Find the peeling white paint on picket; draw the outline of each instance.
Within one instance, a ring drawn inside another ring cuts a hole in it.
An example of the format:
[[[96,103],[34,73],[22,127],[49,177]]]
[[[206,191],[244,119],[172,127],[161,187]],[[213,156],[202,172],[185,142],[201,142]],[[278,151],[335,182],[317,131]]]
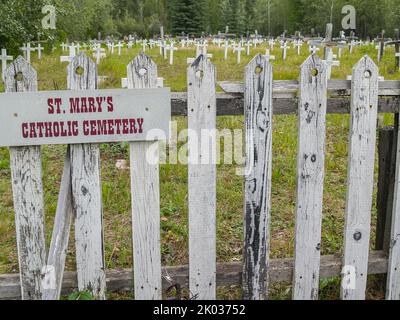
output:
[[[378,98],[378,81],[379,71],[377,65],[366,55],[357,64],[353,69],[351,99],[351,116],[349,146],[348,175],[348,184],[346,204],[346,216],[344,246],[344,257],[343,266],[345,267],[341,290],[341,298],[347,300],[365,300],[370,235],[371,213],[373,192],[376,133]],[[355,288],[351,289],[352,279],[352,272],[355,271]]]
[[[96,299],[105,299],[106,277],[105,272],[102,206],[102,195],[100,175],[100,153],[99,146],[94,144],[78,144],[70,146],[71,172],[71,178],[73,205],[75,216],[75,236],[78,283],[79,290],[91,292]],[[82,52],[71,61],[68,67],[68,88],[71,90],[84,90],[97,89],[97,65]]]
[[[61,292],[66,258],[67,254],[69,239],[73,216],[71,185],[70,147],[68,147],[65,159],[63,173],[61,182],[56,214],[55,219],[50,247],[46,266],[42,273],[43,279],[45,286],[43,290],[43,300],[59,300]]]
[[[15,217],[19,265],[21,281],[21,289],[22,299],[27,300],[40,300],[42,296],[41,273],[42,269],[46,262],[44,215],[44,204],[40,147],[14,147],[10,149],[10,160]],[[24,58],[18,57],[15,61],[10,64],[6,70],[4,75],[6,92],[20,92],[37,91],[37,73]]]
[[[188,190],[189,222],[189,285],[191,297],[197,300],[212,300],[216,298],[216,167],[215,163],[210,163],[211,154],[217,149],[214,141],[206,151],[200,148],[200,139],[189,141]],[[216,71],[214,66],[204,55],[200,55],[188,69],[188,129],[196,132],[199,138],[203,129],[216,130],[216,96],[215,91]]]
[[[392,219],[392,224],[389,254],[388,269],[387,281],[386,290],[386,300],[400,300],[400,143],[397,143],[397,157],[395,185]],[[400,129],[397,134],[398,134],[398,140],[400,137]]]
[[[324,171],[327,94],[327,75],[326,64],[316,55],[312,55],[301,65],[300,86],[300,96],[298,116],[298,133],[297,179],[296,223],[295,248],[295,265],[293,283],[293,300],[314,300],[318,299],[321,236]]]
[[[159,151],[158,142],[132,142],[130,146],[131,193],[132,197],[133,254],[134,266],[134,278],[135,300],[160,300],[162,296],[161,261],[160,236],[160,197],[159,174]],[[129,89],[157,88],[157,66],[150,58],[143,54],[139,54],[127,67]]]
[[[244,245],[243,284],[243,294],[245,299],[258,300],[265,300],[268,295],[268,282],[267,273],[269,262],[269,246],[270,228],[272,153],[272,94],[273,72],[272,66],[263,55],[259,54],[246,66],[245,85],[245,138],[246,146],[245,199],[244,231],[245,237]]]

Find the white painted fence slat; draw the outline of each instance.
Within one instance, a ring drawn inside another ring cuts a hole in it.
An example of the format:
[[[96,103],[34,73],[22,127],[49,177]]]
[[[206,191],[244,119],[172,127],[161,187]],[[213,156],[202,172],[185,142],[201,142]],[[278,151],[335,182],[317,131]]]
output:
[[[68,147],[65,160],[58,201],[50,248],[47,260],[47,265],[43,273],[43,282],[45,285],[43,292],[43,300],[59,300],[61,292],[66,258],[72,221],[73,215],[71,185],[70,147]]]
[[[21,291],[23,300],[40,300],[42,297],[41,274],[42,269],[46,262],[44,211],[41,159],[40,147],[19,147],[17,148],[10,148],[10,160],[12,179],[13,198],[14,202],[15,218],[19,265],[21,281]],[[37,73],[24,58],[18,57],[14,62],[9,65],[5,72],[5,92],[20,92],[37,91]]]
[[[378,97],[378,81],[379,71],[377,65],[366,55],[357,64],[353,70],[351,100],[351,116],[349,146],[348,175],[348,183],[346,205],[345,242],[344,247],[343,278],[341,292],[342,299],[349,300],[365,300],[369,247],[374,174],[374,167]]]
[[[392,223],[389,253],[388,270],[386,290],[386,300],[400,300],[400,143],[397,144],[396,169],[395,186],[393,206]],[[400,129],[397,133],[400,139]]]
[[[103,238],[102,195],[100,175],[100,155],[99,146],[94,144],[78,144],[70,146],[71,172],[71,178],[73,205],[75,216],[75,236],[78,283],[79,290],[90,292],[96,299],[105,299],[106,278],[105,269]],[[68,88],[71,90],[88,90],[97,88],[97,65],[82,52],[71,61],[68,67]]]
[[[216,127],[216,101],[215,86],[216,74],[215,67],[204,55],[200,55],[188,69],[188,129],[197,134],[198,139],[189,137],[188,193],[189,219],[189,288],[193,299],[202,300],[215,299],[216,295],[216,164],[211,161],[212,153],[216,152],[215,142],[211,142],[208,148],[201,148],[200,138],[203,130],[210,134]]]
[[[272,94],[273,72],[272,66],[263,55],[259,54],[246,66],[245,85],[245,125],[246,149],[245,200],[244,231],[245,236],[244,247],[243,284],[243,295],[246,300],[262,300],[268,297],[268,279],[267,274],[269,262],[269,251],[271,196],[272,148]]]
[[[160,235],[160,194],[158,142],[135,142],[130,144],[131,191],[132,199],[133,250],[134,259],[134,276],[135,300],[158,300],[162,298],[161,260]],[[139,54],[127,67],[128,77],[128,89],[157,88],[157,66],[150,58],[143,54]]]
[[[320,258],[322,214],[325,149],[326,115],[327,103],[327,71],[325,63],[316,55],[312,55],[301,65],[300,88],[298,139],[297,172],[296,230],[295,241],[295,265],[293,283],[293,300],[313,300],[318,299]]]

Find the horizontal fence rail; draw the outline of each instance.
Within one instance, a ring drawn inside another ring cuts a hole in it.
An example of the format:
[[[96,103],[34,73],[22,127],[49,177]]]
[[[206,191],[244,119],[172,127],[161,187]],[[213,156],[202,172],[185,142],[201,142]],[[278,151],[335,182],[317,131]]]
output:
[[[218,286],[229,286],[233,285],[238,286],[242,286],[242,277],[243,265],[239,262],[234,262],[230,263],[221,263],[217,264],[216,282]],[[269,265],[269,280],[270,284],[285,283],[291,282],[293,278],[294,262],[293,258],[285,259],[271,259]],[[132,269],[123,269],[119,270],[107,270],[107,290],[110,292],[132,292],[133,284],[133,280]],[[183,288],[189,288],[189,265],[164,267],[162,271],[163,278],[162,285],[164,291],[176,284],[180,285]],[[0,276],[0,300],[13,299],[21,299],[19,275],[15,274],[5,274]],[[320,270],[320,279],[325,279],[340,276],[342,268],[342,258],[338,256],[330,255],[321,257]],[[386,253],[382,251],[370,251],[368,266],[368,275],[374,275],[385,274],[388,269],[388,261]],[[62,294],[67,295],[77,289],[77,276],[75,272],[66,271],[64,276],[62,288]]]

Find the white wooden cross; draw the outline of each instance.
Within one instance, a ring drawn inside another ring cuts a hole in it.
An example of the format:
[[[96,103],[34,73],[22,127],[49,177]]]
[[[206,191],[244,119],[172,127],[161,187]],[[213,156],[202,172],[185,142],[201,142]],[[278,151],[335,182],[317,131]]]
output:
[[[309,48],[309,52],[310,50],[311,54],[316,54],[318,50],[319,51],[320,50],[317,46],[313,44],[313,46],[312,44]]]
[[[147,44],[147,40],[145,38],[142,42],[142,50],[144,54],[146,51]]]
[[[269,39],[269,41],[268,41],[271,52],[273,51],[275,42],[273,39]]]
[[[287,56],[287,49],[290,49],[290,46],[288,46],[286,40],[281,47],[282,50],[283,48],[283,56],[282,54],[283,60],[286,60]]]
[[[353,53],[353,49],[356,44],[357,43],[353,40],[352,39],[349,45],[349,49],[351,54]]]
[[[185,48],[187,45],[188,44],[187,39],[183,38],[182,40],[181,38],[180,45],[181,43],[181,48]]]
[[[239,44],[236,46],[234,50],[237,52],[237,63],[240,64],[241,62],[241,52],[245,50],[246,49],[242,48],[241,43],[240,41]]]
[[[342,49],[345,47],[346,43],[345,41],[340,41],[338,44],[338,58],[341,59],[342,55]]]
[[[230,46],[229,44],[229,40],[225,40],[224,47],[224,60],[227,60],[228,58],[228,50]]]
[[[132,48],[134,43],[131,41],[130,40],[127,44],[127,48],[130,49]]]
[[[124,45],[120,40],[118,43],[119,44],[117,44],[114,46],[118,48],[118,55],[121,56],[121,51]]]
[[[105,49],[103,48],[101,48],[101,44],[98,44],[94,49],[95,53],[94,54],[96,58],[96,64],[99,65],[101,60],[101,58],[107,57],[106,56]]]
[[[77,42],[76,45],[76,54],[79,54],[81,46],[79,42]]]
[[[335,66],[340,66],[340,61],[333,60],[336,58],[336,55],[334,55],[332,50],[329,50],[327,60],[324,60],[327,66],[327,76],[328,80],[331,79],[332,67]]]
[[[169,64],[172,65],[173,65],[174,59],[174,51],[175,51],[179,50],[174,46],[174,42],[170,42],[172,43],[168,46],[168,49],[170,53],[170,59]]]
[[[27,44],[20,48],[20,50],[24,52],[24,56],[26,59],[29,64],[31,60],[31,52],[35,51],[35,49],[31,47],[31,45],[32,44],[28,43]]]
[[[249,41],[247,41],[245,47],[246,45],[246,55],[249,56],[250,54],[250,47],[253,46],[251,42]]]
[[[266,52],[265,57],[267,61],[274,60],[276,59],[276,57],[272,55],[270,55],[270,50],[268,49],[266,49]]]
[[[61,56],[60,59],[61,62],[71,62],[74,58],[76,55],[76,47],[73,42],[70,47],[69,45],[69,56]]]
[[[61,47],[62,51],[66,51],[67,47],[68,47],[66,43],[65,45],[64,41],[62,44],[61,42]]]
[[[4,77],[5,71],[7,67],[7,61],[11,61],[13,60],[13,56],[9,56],[7,55],[7,51],[6,49],[2,49],[0,58],[2,62],[2,78],[4,81]]]
[[[208,44],[206,40],[204,40],[202,44],[201,43],[199,48],[203,49],[202,50],[202,54],[205,56],[207,56],[207,50]]]
[[[294,45],[297,49],[297,54],[300,55],[301,55],[301,50],[302,44],[303,46],[302,40],[295,40],[294,43]]]
[[[42,50],[44,49],[39,42],[38,45],[35,49],[34,47],[33,49],[38,52],[38,59],[41,60],[42,54]]]
[[[108,43],[108,47],[111,52],[111,54],[114,54],[114,50],[115,46],[114,42],[110,43]]]

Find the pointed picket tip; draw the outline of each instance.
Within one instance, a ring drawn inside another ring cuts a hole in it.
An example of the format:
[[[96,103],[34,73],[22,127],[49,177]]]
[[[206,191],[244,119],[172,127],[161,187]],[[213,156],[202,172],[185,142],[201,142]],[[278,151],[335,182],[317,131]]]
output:
[[[14,92],[33,91],[37,91],[37,73],[35,69],[28,62],[24,57],[18,56],[15,60],[8,65],[6,69],[4,74],[4,78],[5,88],[6,92]]]
[[[326,84],[327,82],[327,66],[325,62],[317,55],[316,54],[312,54],[302,63],[301,68],[300,77],[302,81],[308,82],[315,78],[323,80],[326,80]]]
[[[365,77],[371,78],[374,77],[378,78],[379,74],[379,68],[376,64],[368,55],[365,55],[354,65],[353,70],[353,75],[359,72],[363,72]],[[355,79],[354,75],[352,78]]]
[[[209,60],[202,54],[201,53],[196,59],[188,68],[188,80],[193,79],[203,81],[203,79],[208,79],[209,81],[211,80],[215,82],[216,78],[216,70],[214,64]]]
[[[80,52],[72,59],[70,63],[67,67],[68,79],[68,88],[71,90],[84,90],[97,89],[97,76],[98,78],[97,69],[97,64],[87,56],[84,52]]]
[[[158,72],[156,63],[148,56],[142,52],[137,56],[127,65],[127,69],[128,89],[139,88],[157,88],[157,80]]]
[[[251,60],[245,68],[245,72],[246,74],[251,73],[261,74],[264,70],[268,69],[272,71],[273,67],[272,65],[263,54],[259,53]],[[260,68],[262,69],[257,69]]]

